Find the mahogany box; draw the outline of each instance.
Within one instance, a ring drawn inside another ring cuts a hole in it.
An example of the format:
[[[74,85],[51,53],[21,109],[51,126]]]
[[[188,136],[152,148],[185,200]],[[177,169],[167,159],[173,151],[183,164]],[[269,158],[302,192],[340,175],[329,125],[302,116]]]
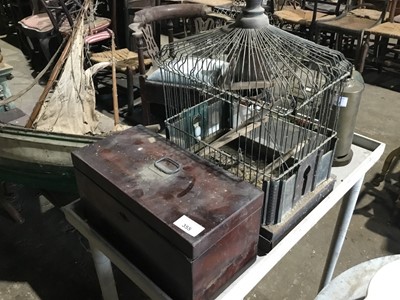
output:
[[[73,152],[72,157],[81,199],[86,211],[88,222],[106,236],[109,240],[153,281],[174,299],[213,299],[256,259],[260,224],[263,192],[252,185],[239,179],[228,172],[178,147],[162,137],[140,125],[108,137],[98,142]]]

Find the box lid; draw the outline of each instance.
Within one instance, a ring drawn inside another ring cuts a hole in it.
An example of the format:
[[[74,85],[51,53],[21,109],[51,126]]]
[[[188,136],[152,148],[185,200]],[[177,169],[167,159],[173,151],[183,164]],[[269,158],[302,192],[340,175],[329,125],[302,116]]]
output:
[[[140,125],[108,137],[100,141],[73,152],[72,156],[74,167],[91,179],[99,186],[135,214],[150,227],[166,238],[190,259],[194,259],[211,247],[232,229],[262,206],[262,191],[222,169],[191,153],[182,149],[160,136]]]

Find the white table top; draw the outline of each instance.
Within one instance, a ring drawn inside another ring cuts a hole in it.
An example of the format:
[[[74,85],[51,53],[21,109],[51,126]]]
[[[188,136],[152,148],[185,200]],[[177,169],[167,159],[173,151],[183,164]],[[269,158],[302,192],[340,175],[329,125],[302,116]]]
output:
[[[363,177],[368,170],[377,162],[383,153],[385,146],[384,144],[356,134],[354,137],[352,146],[353,154],[353,159],[348,165],[341,167],[333,167],[332,172],[336,177],[336,182],[333,191],[316,207],[292,230],[265,256],[257,257],[256,262],[232,283],[217,299],[219,300],[224,299],[228,300],[239,299],[243,299],[257,284],[290,250],[302,237],[306,235],[311,228],[344,196],[359,179]]]
[[[341,167],[336,167],[332,168],[332,172],[336,177],[336,183],[333,191],[319,204],[292,230],[266,255],[257,257],[256,261],[224,291],[218,296],[218,300],[224,299],[226,300],[243,299],[262,279],[290,250],[348,191],[352,188],[379,159],[383,153],[385,146],[383,143],[355,134],[352,147],[353,153],[353,159],[348,165]],[[149,296],[153,299],[171,299],[150,280],[96,232],[77,214],[74,207],[74,202],[63,209],[67,219],[82,234],[94,245],[101,251],[124,273],[139,287]]]

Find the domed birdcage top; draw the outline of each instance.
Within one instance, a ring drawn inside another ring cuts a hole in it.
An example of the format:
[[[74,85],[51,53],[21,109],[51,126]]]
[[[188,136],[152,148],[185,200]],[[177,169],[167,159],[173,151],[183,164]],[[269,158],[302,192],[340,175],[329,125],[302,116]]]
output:
[[[234,23],[179,40],[162,47],[156,61],[164,72],[173,73],[190,79],[193,85],[201,85],[214,88],[219,91],[231,94],[236,97],[257,101],[259,105],[273,105],[279,102],[279,110],[288,112],[295,106],[303,105],[310,99],[336,82],[342,80],[349,75],[352,66],[340,52],[325,47],[286,32],[270,24],[259,0],[247,0],[246,5]]]

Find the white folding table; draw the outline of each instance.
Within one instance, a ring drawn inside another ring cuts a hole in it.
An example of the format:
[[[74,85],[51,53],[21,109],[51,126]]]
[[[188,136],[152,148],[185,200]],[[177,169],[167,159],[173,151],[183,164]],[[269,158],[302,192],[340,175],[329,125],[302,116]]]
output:
[[[352,146],[353,156],[351,163],[345,166],[332,168],[332,174],[336,176],[336,181],[333,191],[328,195],[265,256],[258,256],[255,262],[217,297],[218,300],[225,300],[242,299],[252,290],[291,249],[339,200],[343,200],[328,254],[321,284],[321,288],[328,284],[332,277],[358,197],[365,175],[379,159],[384,152],[385,144],[360,135],[355,133]],[[63,208],[66,218],[82,235],[88,239],[104,299],[119,299],[116,289],[111,266],[111,262],[117,267],[152,299],[171,299],[97,232],[89,226],[79,211],[79,200],[68,205]]]

